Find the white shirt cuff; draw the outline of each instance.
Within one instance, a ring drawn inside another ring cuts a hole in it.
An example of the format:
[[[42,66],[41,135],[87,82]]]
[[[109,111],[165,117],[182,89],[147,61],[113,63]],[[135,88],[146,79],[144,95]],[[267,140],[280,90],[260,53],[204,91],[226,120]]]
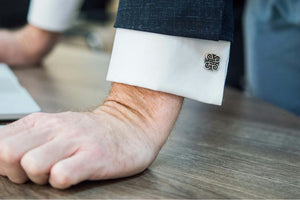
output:
[[[28,16],[28,22],[33,25],[42,29],[55,32],[62,32],[66,30],[70,25],[72,21],[76,15],[76,11],[81,4],[83,0],[31,0]]]
[[[173,94],[185,97],[206,103],[220,105],[222,104],[223,94],[229,58],[230,46],[230,42],[226,41],[215,41],[174,36],[130,30],[118,28],[116,33],[114,45],[110,64],[107,77],[107,81],[117,82],[141,87]]]

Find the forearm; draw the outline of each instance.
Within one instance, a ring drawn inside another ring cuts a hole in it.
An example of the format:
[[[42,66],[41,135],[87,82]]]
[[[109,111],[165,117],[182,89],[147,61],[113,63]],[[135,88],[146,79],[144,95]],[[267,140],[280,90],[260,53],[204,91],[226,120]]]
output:
[[[0,61],[6,63],[10,65],[18,65],[31,64],[36,63],[42,60],[51,50],[54,46],[59,37],[60,34],[43,30],[39,28],[35,27],[31,25],[28,25],[23,28],[19,30],[15,31],[8,31],[4,30],[0,31],[0,42],[1,46],[0,55]]]
[[[175,123],[183,102],[183,97],[138,87],[124,84],[117,83],[113,83],[112,89],[108,97],[102,106],[95,110],[95,112],[103,111],[112,115],[122,120],[135,123],[137,125],[143,130],[147,130],[145,134],[149,134],[153,138],[155,143],[160,144],[159,148],[163,145],[168,136],[172,129]]]
[[[16,32],[17,37],[17,41],[24,49],[28,55],[26,56],[28,57],[32,57],[34,62],[38,59],[42,58],[48,54],[52,49],[56,43],[60,35],[60,33],[52,32],[41,29],[32,25],[28,24],[25,28],[21,30]],[[29,51],[26,50],[28,49]]]

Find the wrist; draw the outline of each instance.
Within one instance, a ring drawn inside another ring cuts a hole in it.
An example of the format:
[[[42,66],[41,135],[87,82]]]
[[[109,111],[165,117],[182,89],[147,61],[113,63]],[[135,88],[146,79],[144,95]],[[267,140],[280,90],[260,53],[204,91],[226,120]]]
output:
[[[117,83],[113,83],[112,89],[109,95],[103,105],[98,108],[93,112],[103,111],[118,118],[123,121],[127,121],[134,124],[140,128],[153,139],[156,144],[159,144],[159,148],[163,145],[172,129],[175,123],[183,102],[183,97],[138,87],[124,84]]]

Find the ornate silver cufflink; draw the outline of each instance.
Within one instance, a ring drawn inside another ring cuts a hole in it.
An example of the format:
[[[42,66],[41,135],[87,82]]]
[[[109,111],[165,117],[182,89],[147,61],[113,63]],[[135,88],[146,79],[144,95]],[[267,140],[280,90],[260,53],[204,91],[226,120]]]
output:
[[[205,59],[204,63],[205,61],[205,68],[208,70],[213,71],[217,71],[219,67],[220,61],[220,57],[215,54],[210,53],[206,55]]]

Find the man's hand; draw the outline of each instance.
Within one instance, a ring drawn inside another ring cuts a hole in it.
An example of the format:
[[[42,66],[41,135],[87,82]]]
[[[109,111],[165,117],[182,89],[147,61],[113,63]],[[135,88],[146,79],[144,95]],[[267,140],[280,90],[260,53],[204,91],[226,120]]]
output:
[[[12,31],[0,30],[0,62],[3,62],[9,65],[21,65],[34,64],[39,62],[50,52],[57,40],[60,34],[46,31],[43,30],[30,25],[27,26],[20,30],[16,31]]]
[[[40,113],[34,114],[0,129],[0,174],[7,177],[15,183],[24,183],[29,179],[38,184],[45,184],[49,182],[53,187],[63,189],[85,180],[100,180],[124,177],[136,174],[143,171],[153,162],[172,129],[182,105],[183,98],[169,94],[149,90],[137,87],[114,83],[110,95],[101,107],[92,112],[80,113],[70,112],[55,114],[48,114]]]

